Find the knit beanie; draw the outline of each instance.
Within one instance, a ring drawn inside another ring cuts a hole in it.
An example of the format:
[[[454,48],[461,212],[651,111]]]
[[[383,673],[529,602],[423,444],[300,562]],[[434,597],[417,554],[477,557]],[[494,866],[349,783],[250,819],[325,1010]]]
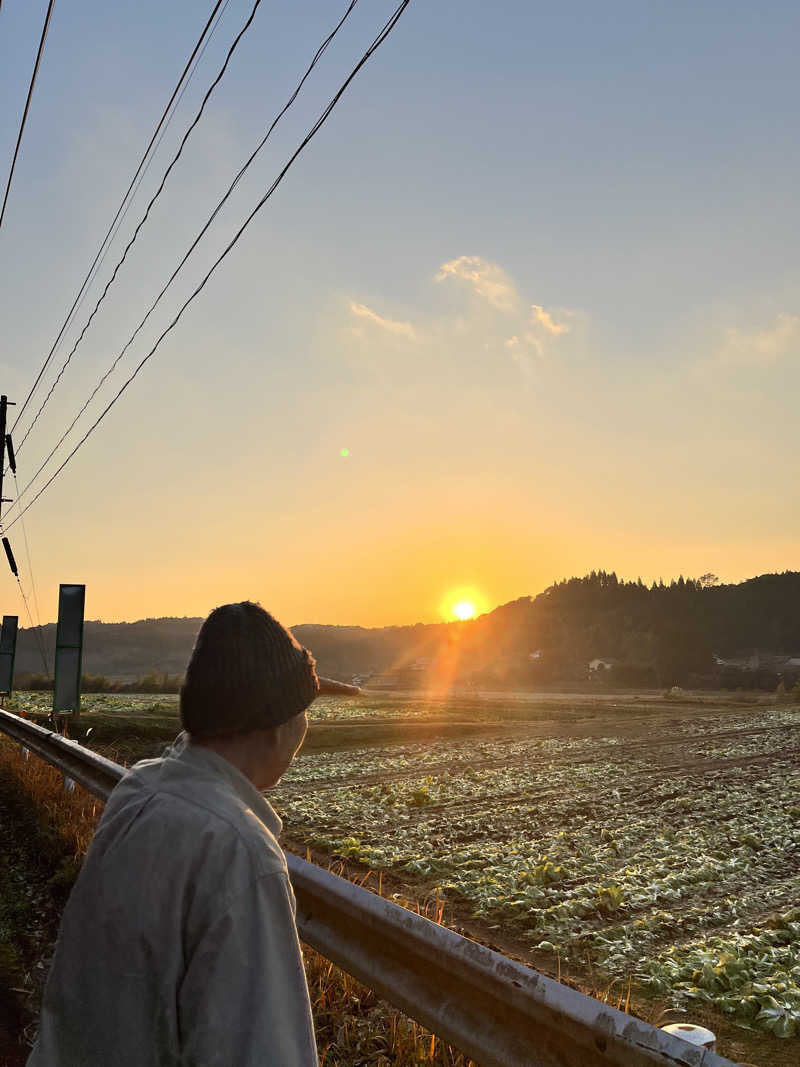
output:
[[[255,603],[243,602],[217,607],[205,620],[196,639],[180,694],[180,714],[183,727],[190,735],[200,738],[252,731],[280,725],[306,709],[320,690],[314,659],[276,619]]]

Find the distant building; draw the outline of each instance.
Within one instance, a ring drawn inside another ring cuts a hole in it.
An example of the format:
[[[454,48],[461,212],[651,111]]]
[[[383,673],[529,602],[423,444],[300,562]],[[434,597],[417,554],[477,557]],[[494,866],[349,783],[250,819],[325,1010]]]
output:
[[[601,673],[605,671],[613,669],[615,661],[611,659],[601,658],[595,658],[590,661],[588,666],[590,674]]]
[[[714,654],[714,660],[717,666],[753,671],[758,670],[762,665],[762,657],[757,651],[747,656],[728,658],[723,658]]]
[[[714,659],[716,665],[722,668],[732,668],[745,671],[767,671],[780,672],[786,670],[792,672],[800,670],[800,655],[791,655],[755,652],[748,655],[736,657],[721,657],[715,654]]]

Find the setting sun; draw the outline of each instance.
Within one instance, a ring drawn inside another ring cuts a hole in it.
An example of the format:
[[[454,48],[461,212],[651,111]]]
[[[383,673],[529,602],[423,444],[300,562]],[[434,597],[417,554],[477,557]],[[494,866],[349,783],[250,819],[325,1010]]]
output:
[[[467,621],[478,617],[490,609],[485,595],[475,584],[465,584],[451,586],[446,594],[440,599],[439,608],[441,618],[446,621]]]

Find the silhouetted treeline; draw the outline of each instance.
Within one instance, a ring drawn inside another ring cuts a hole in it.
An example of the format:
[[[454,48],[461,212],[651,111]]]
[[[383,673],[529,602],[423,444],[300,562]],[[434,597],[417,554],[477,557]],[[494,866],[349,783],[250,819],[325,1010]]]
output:
[[[596,571],[584,577],[557,582],[534,599],[525,596],[471,622],[374,630],[309,626],[294,627],[297,638],[312,648],[324,672],[344,676],[369,671],[399,675],[409,684],[435,673],[484,686],[585,682],[591,677],[599,684],[665,687],[680,685],[774,688],[782,680],[790,684],[800,676],[800,665],[780,671],[770,660],[800,654],[800,572],[766,575],[738,584],[720,585],[713,575],[646,584],[641,581],[621,581],[614,572]],[[720,664],[718,660],[752,657],[759,652],[764,665]],[[611,669],[590,672],[589,664],[598,658],[611,663]]]
[[[536,639],[551,654],[542,658],[542,671],[555,677],[569,675],[571,664],[601,656],[613,662],[613,676],[616,683],[668,685],[693,684],[749,685],[774,688],[783,676],[777,669],[780,658],[800,654],[800,571],[764,575],[738,584],[720,585],[711,573],[698,580],[679,578],[668,583],[621,582],[614,573],[598,572],[554,584],[531,603]],[[800,668],[789,668],[789,676],[800,675]]]
[[[136,684],[153,675],[173,677],[184,673],[202,618],[149,618],[131,623],[109,623],[87,620],[84,625],[83,669],[87,677],[105,677],[108,681]],[[54,659],[56,625],[52,623],[41,627],[41,642],[36,631],[30,628],[19,629],[16,659],[16,676],[45,674],[40,644],[43,643],[46,660],[51,671]]]
[[[109,693],[179,693],[183,680],[183,676],[163,674],[153,672],[131,682],[124,682],[106,677],[81,674],[81,692],[94,694]],[[18,674],[15,678],[15,690],[52,691],[54,684],[53,677],[42,673]]]
[[[431,674],[481,686],[530,686],[576,682],[638,686],[699,685],[773,689],[781,681],[790,686],[800,675],[800,667],[779,663],[781,657],[800,656],[800,572],[762,575],[739,584],[720,585],[712,575],[650,584],[620,580],[614,572],[596,571],[586,576],[557,582],[535,598],[522,597],[472,621],[370,629],[348,626],[294,625],[295,636],[314,653],[321,674],[347,680],[356,674],[400,678],[407,684],[424,684]],[[101,691],[165,691],[154,687],[164,683],[177,688],[202,620],[198,618],[170,619],[111,624],[87,621],[84,633],[84,667]],[[19,631],[16,675],[41,673],[42,661],[31,629]],[[52,664],[55,625],[43,627],[46,650]],[[590,672],[589,665],[597,659],[612,664]]]

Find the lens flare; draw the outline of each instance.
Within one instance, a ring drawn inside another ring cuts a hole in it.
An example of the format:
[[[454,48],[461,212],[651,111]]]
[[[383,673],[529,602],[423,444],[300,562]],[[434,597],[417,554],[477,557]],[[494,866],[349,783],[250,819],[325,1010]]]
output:
[[[460,585],[452,584],[439,601],[439,611],[441,619],[448,622],[456,621],[466,621],[478,618],[489,610],[489,603],[485,594],[478,585],[465,583]]]

